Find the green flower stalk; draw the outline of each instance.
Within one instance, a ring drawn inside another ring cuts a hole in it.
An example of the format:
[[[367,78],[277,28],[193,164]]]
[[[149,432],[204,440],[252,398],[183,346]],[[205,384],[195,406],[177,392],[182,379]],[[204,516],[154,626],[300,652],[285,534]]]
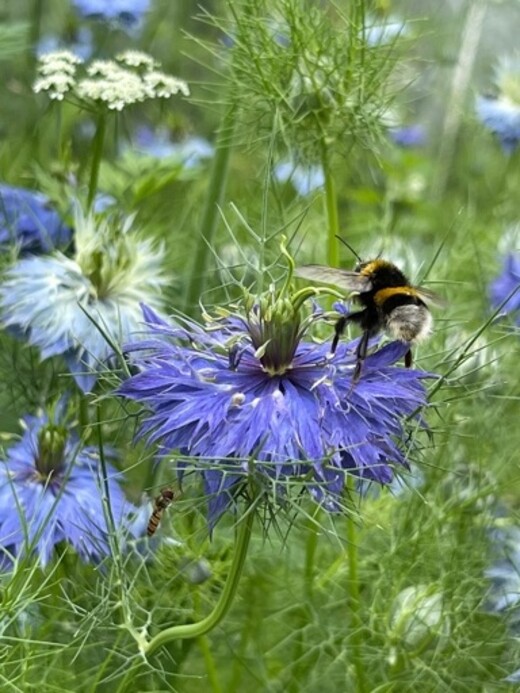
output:
[[[268,138],[275,122],[277,128],[278,142],[302,158],[322,160],[321,146],[334,143],[334,150],[347,155],[354,143],[368,147],[374,145],[383,126],[382,118],[388,108],[387,81],[392,65],[390,58],[391,46],[373,45],[367,39],[365,23],[365,0],[354,0],[346,16],[331,4],[327,13],[311,4],[305,5],[297,0],[245,0],[241,3],[231,2],[232,24],[217,23],[220,29],[227,32],[233,44],[230,76],[236,93],[240,94],[244,120],[255,128],[256,140],[264,127]]]
[[[216,150],[211,170],[211,175],[200,228],[200,237],[196,249],[190,277],[187,285],[184,303],[184,308],[187,313],[196,305],[204,291],[206,282],[205,280],[210,248],[216,231],[218,218],[218,210],[221,205],[227,181],[228,171],[233,142],[233,136],[236,119],[237,105],[233,102],[224,113],[219,129],[216,146]]]
[[[393,67],[391,57],[392,45],[379,44],[371,40],[365,24],[365,0],[353,0],[346,15],[331,3],[327,12],[311,3],[303,4],[298,0],[244,0],[230,3],[231,21],[212,19],[218,29],[228,35],[231,45],[227,79],[231,84],[228,93],[240,96],[240,119],[247,141],[263,143],[273,142],[276,155],[287,156],[301,166],[322,164],[325,182],[325,208],[327,219],[327,263],[332,266],[339,265],[339,248],[337,239],[340,229],[334,172],[336,158],[344,163],[350,156],[353,146],[374,151],[385,128],[385,118],[390,102],[388,77]]]

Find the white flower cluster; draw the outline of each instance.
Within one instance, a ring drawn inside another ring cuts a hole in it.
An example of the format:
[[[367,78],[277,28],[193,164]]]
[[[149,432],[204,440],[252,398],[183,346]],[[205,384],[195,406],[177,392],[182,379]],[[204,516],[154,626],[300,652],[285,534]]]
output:
[[[48,92],[49,98],[60,101],[63,100],[65,94],[71,90],[75,83],[75,76],[78,64],[82,62],[80,58],[69,51],[62,50],[42,55],[39,59],[38,70],[39,77],[34,83],[33,88],[36,93],[43,91]]]
[[[143,67],[149,70],[153,70],[159,65],[157,61],[148,54],[141,51],[133,50],[127,50],[117,55],[116,60],[130,67]]]
[[[69,91],[84,101],[103,103],[111,110],[121,111],[125,107],[148,99],[161,98],[168,98],[180,92],[185,96],[189,96],[190,92],[186,82],[170,75],[164,73],[159,70],[160,64],[146,53],[130,50],[117,55],[115,60],[95,60],[86,67],[86,77],[78,79],[76,73],[76,65],[82,61],[68,51],[59,51],[40,56],[38,69],[39,77],[33,87],[35,92],[46,91],[52,99],[62,100]]]
[[[148,88],[153,92],[156,97],[163,98],[167,98],[180,92],[185,96],[189,96],[189,90],[188,85],[184,81],[156,70],[154,70],[147,73],[143,76],[143,79]]]

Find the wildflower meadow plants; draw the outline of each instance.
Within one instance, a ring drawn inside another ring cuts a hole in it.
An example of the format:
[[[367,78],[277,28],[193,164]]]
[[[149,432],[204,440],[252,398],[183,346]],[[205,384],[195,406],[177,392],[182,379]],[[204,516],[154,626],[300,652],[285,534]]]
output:
[[[509,2],[495,4],[488,33],[482,3],[440,8],[432,16],[427,2],[408,7],[362,0],[314,3],[297,0],[236,0],[208,3],[64,1],[23,2],[0,17],[0,123],[0,412],[0,674],[5,690],[152,691],[359,691],[507,691],[518,679],[517,607],[518,533],[518,286],[517,55]],[[369,286],[371,318],[380,326],[415,315],[408,309],[433,290],[443,307],[430,306],[434,325],[430,338],[411,348],[355,321],[356,296],[335,285],[305,284],[299,266],[320,263],[351,273],[356,264],[383,257],[408,275],[411,285]],[[332,351],[336,322],[347,317],[347,329]],[[79,36],[88,36],[88,51],[73,49]],[[369,341],[360,371],[359,345]]]

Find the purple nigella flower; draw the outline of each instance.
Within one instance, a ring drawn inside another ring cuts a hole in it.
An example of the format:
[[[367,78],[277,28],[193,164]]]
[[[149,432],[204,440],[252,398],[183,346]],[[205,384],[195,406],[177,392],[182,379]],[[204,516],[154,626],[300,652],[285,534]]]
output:
[[[520,140],[520,105],[514,102],[506,96],[493,97],[483,96],[478,96],[476,103],[476,108],[477,114],[482,123],[498,137],[504,151],[509,154],[515,150]]]
[[[117,22],[124,27],[133,28],[140,23],[144,16],[150,10],[150,0],[73,0],[73,5],[78,12],[85,18]]]
[[[143,403],[149,409],[139,434],[160,443],[164,452],[175,450],[197,459],[209,497],[209,525],[213,525],[230,502],[233,492],[251,469],[280,490],[295,478],[308,483],[313,497],[331,511],[337,509],[348,473],[387,484],[392,480],[392,465],[407,465],[397,441],[403,436],[403,419],[425,404],[424,373],[393,366],[406,353],[407,345],[397,342],[385,346],[366,358],[361,379],[353,385],[352,376],[356,362],[355,343],[341,344],[332,358],[329,345],[301,340],[308,326],[318,313],[300,324],[296,312],[287,320],[295,305],[280,299],[269,305],[253,303],[246,317],[233,316],[207,330],[189,323],[186,328],[171,327],[146,308],[145,314],[153,339],[128,347],[140,372],[122,384],[120,394]]]
[[[65,247],[70,243],[72,232],[70,228],[63,223],[56,211],[51,208],[48,198],[40,193],[0,183],[0,245],[18,244],[22,252],[41,253],[49,252],[58,247]]]
[[[103,485],[98,448],[83,446],[77,436],[69,432],[67,425],[43,415],[25,417],[25,431],[20,441],[9,448],[0,464],[0,566],[9,567],[14,559],[35,553],[44,568],[51,559],[55,545],[65,541],[74,547],[83,560],[97,561],[109,553],[109,524],[103,502]],[[111,512],[117,529],[126,526],[127,514],[135,509],[126,500],[116,480],[117,473],[108,465],[108,486]]]
[[[506,313],[514,313],[517,324],[520,324],[520,253],[509,253],[504,260],[503,270],[502,274],[493,281],[490,286],[490,297],[492,306],[495,308],[502,306],[502,310]]]

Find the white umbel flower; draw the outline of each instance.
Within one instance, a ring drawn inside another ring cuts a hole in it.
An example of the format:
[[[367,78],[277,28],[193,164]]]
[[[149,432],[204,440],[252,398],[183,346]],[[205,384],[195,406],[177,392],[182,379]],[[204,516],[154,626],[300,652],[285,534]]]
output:
[[[143,67],[148,70],[153,70],[160,64],[148,54],[141,51],[133,50],[128,50],[116,55],[116,60],[130,67]]]
[[[50,99],[55,100],[62,101],[67,93],[72,89],[75,84],[75,78],[72,76],[64,72],[62,73],[56,73],[41,77],[34,82],[33,89],[35,93],[43,92],[47,92]]]
[[[81,98],[105,103],[110,110],[120,111],[125,107],[152,97],[152,92],[138,75],[115,64],[106,71],[106,74],[97,78],[87,78],[80,81],[77,85],[77,95]]]
[[[140,51],[129,50],[118,54],[115,60],[95,60],[85,66],[83,76],[77,77],[77,65],[82,61],[68,51],[58,51],[40,56],[38,67],[38,77],[33,86],[35,92],[47,92],[51,99],[62,100],[66,94],[74,95],[91,106],[92,102],[105,105],[109,110],[120,111],[126,107],[149,99],[160,98],[168,98],[179,93],[189,97],[190,91],[187,83],[180,79],[159,71],[160,63],[149,55]]]
[[[155,70],[147,73],[142,77],[145,83],[153,93],[155,97],[162,98],[168,98],[179,93],[179,92],[188,97],[190,94],[189,88],[186,82],[177,78],[168,75],[160,71]]]
[[[39,76],[33,84],[34,93],[47,92],[50,99],[62,101],[64,97],[74,86],[76,81],[75,78],[77,67],[82,61],[80,58],[69,51],[63,50],[45,54],[39,57],[38,72]]]

